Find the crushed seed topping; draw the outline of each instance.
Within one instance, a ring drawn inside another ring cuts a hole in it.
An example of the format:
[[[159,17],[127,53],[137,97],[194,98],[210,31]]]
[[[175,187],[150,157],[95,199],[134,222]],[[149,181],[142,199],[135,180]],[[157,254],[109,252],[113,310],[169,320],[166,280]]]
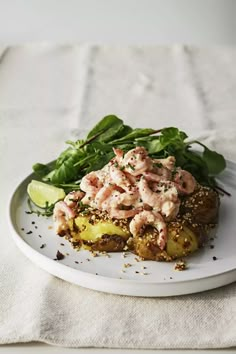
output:
[[[128,268],[132,266],[132,264],[128,263],[127,263],[123,264],[124,269],[125,268]]]
[[[185,261],[184,260],[180,260],[180,261],[176,263],[174,269],[178,271],[183,271],[187,269],[187,265]]]

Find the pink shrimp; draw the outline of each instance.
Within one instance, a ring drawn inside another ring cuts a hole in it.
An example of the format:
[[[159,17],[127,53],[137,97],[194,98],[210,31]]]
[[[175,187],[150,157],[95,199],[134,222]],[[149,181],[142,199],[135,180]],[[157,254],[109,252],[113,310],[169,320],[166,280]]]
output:
[[[147,204],[153,207],[156,206],[156,207],[160,205],[160,197],[158,194],[158,193],[153,192],[149,187],[147,180],[145,178],[141,178],[139,184],[138,184],[140,196],[142,200],[142,202]]]
[[[98,191],[95,197],[95,202],[96,208],[101,209],[104,202],[111,194],[114,189],[114,186],[107,184],[106,184]]]
[[[81,181],[80,188],[86,193],[82,200],[83,203],[86,204],[90,205],[94,207],[95,207],[94,203],[94,199],[99,190],[101,189],[103,185],[101,181],[101,175],[97,172],[99,171],[93,171],[83,177]]]
[[[85,193],[81,191],[73,191],[71,192],[65,197],[64,202],[71,208],[77,207],[76,206],[78,201],[82,199],[84,197]]]
[[[113,191],[110,192],[102,202],[101,207],[104,210],[108,210],[111,208],[115,208],[125,206],[133,206],[136,204],[139,194],[137,193],[131,193],[121,192],[114,188]]]
[[[97,171],[93,171],[89,173],[82,178],[80,186],[81,190],[92,195],[95,195],[102,186],[102,183],[99,178],[98,175]]]
[[[167,200],[162,204],[162,208],[161,211],[164,216],[166,216],[165,220],[168,221],[172,220],[177,216],[179,212],[180,203],[179,199],[177,202],[172,202],[174,201]],[[155,208],[154,209],[155,211]]]
[[[125,174],[126,175],[128,179],[131,183],[132,184],[134,185],[137,181],[137,178],[129,173],[129,172],[126,171]]]
[[[122,193],[115,189],[110,193],[110,194],[104,201],[101,206],[101,210],[106,210],[112,218],[123,219],[130,218],[128,217],[133,217],[140,210],[132,209],[126,210],[122,209],[122,206],[131,206],[133,201],[136,196],[137,195],[129,194],[124,192]]]
[[[110,169],[110,177],[112,182],[123,189],[127,192],[130,192],[134,190],[135,189],[131,182],[124,172],[123,172],[118,168],[113,165]]]
[[[125,210],[119,209],[119,207],[114,207],[110,209],[109,213],[112,218],[121,219],[126,219],[132,217],[134,217],[139,211],[135,209]]]
[[[171,177],[171,171],[167,170],[168,169],[161,168],[158,174],[156,173],[148,172],[144,172],[143,175],[144,176],[146,180],[154,182],[169,181]]]
[[[167,239],[167,230],[166,225],[160,213],[154,213],[151,211],[147,211],[145,210],[134,216],[130,223],[130,231],[133,235],[134,236],[139,236],[141,233],[143,228],[147,225],[152,225],[159,232],[159,236],[157,242],[157,243],[162,251],[165,247]]]
[[[118,204],[120,205],[131,206],[136,204],[139,198],[139,194],[138,192],[134,192],[132,193],[120,193],[120,195],[118,197]]]
[[[149,186],[147,180],[144,179],[146,178],[141,178],[140,182],[139,183],[139,190],[141,198],[143,202],[143,203],[147,204],[157,211],[160,212],[167,217],[170,217],[173,213],[174,215],[174,210],[173,210],[176,206],[176,212],[178,208],[178,195],[177,190],[174,185],[173,187],[172,184],[169,189],[165,186],[161,187],[158,188],[157,192],[153,192]]]
[[[55,204],[55,205],[53,213],[53,217],[55,224],[55,229],[56,233],[60,235],[64,235],[67,229],[68,229],[68,225],[67,221],[75,217],[75,213],[64,201],[60,201]]]
[[[154,159],[153,161],[154,165],[155,163],[157,164],[161,164],[162,166],[167,168],[168,169],[172,171],[174,168],[175,167],[175,163],[176,161],[174,156],[168,156],[167,158],[161,159]]]
[[[123,159],[124,153],[122,149],[117,148],[113,148],[113,152],[114,152],[116,156],[115,157],[116,160],[119,165],[121,164]]]
[[[147,150],[143,147],[136,147],[136,148],[129,151],[125,154],[123,159],[122,161],[122,165],[125,169],[125,171],[129,172],[132,176],[137,176],[141,174],[146,171],[151,170],[153,166],[152,160],[148,155]]]
[[[196,187],[196,182],[194,177],[187,171],[180,169],[179,168],[175,174],[173,182],[179,192],[179,193],[186,194],[192,194]]]

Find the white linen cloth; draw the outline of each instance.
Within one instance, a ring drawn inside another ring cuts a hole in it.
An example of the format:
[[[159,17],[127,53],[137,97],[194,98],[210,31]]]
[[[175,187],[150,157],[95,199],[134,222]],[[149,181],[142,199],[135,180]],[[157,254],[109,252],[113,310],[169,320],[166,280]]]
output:
[[[194,137],[201,136],[213,147],[224,153],[227,158],[236,160],[236,50],[232,48],[221,48],[201,49],[182,46],[165,47],[133,48],[76,45],[54,46],[45,44],[20,47],[0,48],[0,164],[1,199],[0,208],[1,221],[0,274],[0,344],[33,341],[40,341],[58,345],[78,347],[145,348],[216,348],[236,346],[236,283],[209,292],[170,298],[136,298],[102,293],[75,286],[50,275],[33,264],[20,252],[11,239],[6,222],[6,211],[9,194],[18,182],[31,172],[31,165],[37,161],[47,162],[55,158],[64,147],[64,140],[78,136],[80,130],[89,130],[97,120],[110,113],[116,114],[135,127],[148,127],[178,126]]]

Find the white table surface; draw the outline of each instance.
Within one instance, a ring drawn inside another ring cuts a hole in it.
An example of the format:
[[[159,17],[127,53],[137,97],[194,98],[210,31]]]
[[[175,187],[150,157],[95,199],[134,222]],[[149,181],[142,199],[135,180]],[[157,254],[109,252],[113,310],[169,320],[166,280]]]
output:
[[[200,45],[225,44],[236,45],[236,24],[235,17],[236,5],[234,0],[206,0],[202,1],[196,0],[126,0],[122,1],[116,0],[26,0],[0,0],[0,43],[11,44],[40,41],[49,41],[54,43],[75,42],[81,42],[119,44],[133,44],[137,45],[144,44],[167,44],[180,43]]]
[[[32,164],[36,161],[46,162],[54,158],[55,154],[63,148],[65,139],[76,137],[79,128],[86,129],[87,125],[82,117],[95,114],[88,109],[85,113],[81,107],[81,102],[86,98],[83,86],[84,72],[85,59],[88,52],[80,47],[73,46],[53,47],[46,45],[41,46],[29,46],[14,48],[0,48],[0,56],[0,92],[1,140],[0,158],[3,163],[11,159],[17,148],[17,157],[12,164],[7,164],[7,174],[12,177],[5,183],[2,194],[1,215],[5,213],[4,204],[9,192],[19,180],[21,176],[27,175]],[[68,352],[84,352],[84,349],[65,349],[34,343],[29,344],[11,345],[0,347],[0,353],[25,353],[33,351],[35,353]],[[196,128],[189,127],[193,134],[199,132],[205,127],[204,119],[194,123]],[[120,353],[132,352],[147,353],[153,353],[157,350],[140,351],[134,350],[109,350],[109,352]],[[107,349],[92,349],[86,349],[85,353],[107,353]],[[215,128],[225,123],[216,114]],[[129,106],[129,102],[122,107],[125,111]],[[231,119],[230,111],[227,118],[229,124]],[[7,141],[7,150],[3,149]],[[9,119],[3,119],[5,114]],[[143,122],[139,120],[138,125]],[[222,353],[227,351],[221,349]],[[29,152],[29,146],[32,147]],[[100,110],[104,109],[103,105]],[[95,123],[90,121],[89,124]],[[226,350],[230,352],[234,350]]]

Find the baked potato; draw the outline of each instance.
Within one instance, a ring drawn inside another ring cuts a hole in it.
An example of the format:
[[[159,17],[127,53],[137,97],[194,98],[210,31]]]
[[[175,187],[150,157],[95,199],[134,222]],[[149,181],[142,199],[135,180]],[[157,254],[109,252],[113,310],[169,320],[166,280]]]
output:
[[[67,237],[75,248],[79,248],[82,246],[87,249],[99,251],[113,252],[122,251],[124,248],[128,239],[131,235],[128,226],[128,220],[117,220],[115,223],[114,220],[110,219],[107,214],[97,211],[89,210],[86,215],[82,214],[77,216],[74,220],[70,220],[69,227],[69,232],[67,235]]]
[[[210,230],[214,227],[218,220],[219,202],[219,197],[217,192],[209,188],[198,185],[193,194],[182,198],[180,210],[176,220],[171,222],[167,223],[167,243],[164,251],[160,250],[157,244],[158,234],[155,229],[148,226],[141,237],[135,237],[129,240],[128,242],[134,253],[145,259],[162,261],[161,260],[167,261],[172,260],[186,256],[194,252],[203,246],[207,241]]]
[[[152,260],[165,261],[169,261],[186,256],[194,252],[198,249],[203,245],[202,241],[204,237],[199,237],[200,233],[205,235],[205,241],[207,238],[207,234],[201,229],[199,227],[194,230],[185,222],[181,227],[177,226],[177,222],[170,222],[167,227],[167,242],[166,247],[162,252],[157,244],[158,234],[150,227],[144,233],[141,237],[136,237],[128,239],[128,244],[130,249],[139,256],[145,259]]]
[[[207,224],[213,224],[217,223],[218,218],[219,206],[220,203],[219,194],[211,188],[199,185],[198,184],[196,191],[192,194],[187,196],[182,199],[181,203],[180,214],[190,214],[190,216],[192,223]]]
[[[182,197],[180,211],[175,221],[167,222],[167,244],[163,251],[157,246],[158,232],[154,227],[149,225],[145,228],[142,235],[133,237],[130,232],[129,227],[130,219],[124,219],[119,220],[110,218],[106,212],[102,212],[98,210],[87,209],[86,212],[82,211],[75,219],[68,220],[69,231],[67,237],[75,248],[84,248],[96,251],[117,252],[128,249],[144,259],[150,260],[169,261],[186,256],[196,251],[206,243],[210,229],[217,222],[219,205],[219,198],[216,192],[206,187],[198,186],[194,193],[186,197]]]

